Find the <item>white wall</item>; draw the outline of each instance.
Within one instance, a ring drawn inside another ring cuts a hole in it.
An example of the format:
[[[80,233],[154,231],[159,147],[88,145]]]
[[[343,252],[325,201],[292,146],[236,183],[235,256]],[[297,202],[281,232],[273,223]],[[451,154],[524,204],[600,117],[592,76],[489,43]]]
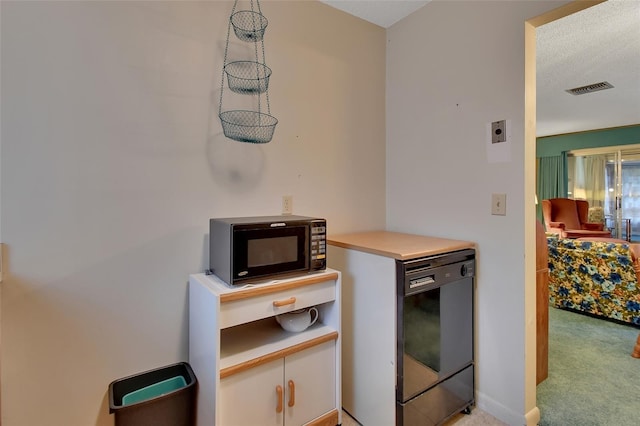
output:
[[[208,262],[208,218],[218,216],[280,214],[282,194],[293,194],[294,213],[327,217],[330,233],[384,228],[385,221],[385,31],[317,2],[260,2],[269,21],[265,41],[267,63],[273,70],[269,91],[272,113],[280,120],[273,141],[265,145],[242,144],[223,138],[217,114],[224,45],[232,2],[1,2],[2,78],[1,236],[7,245],[6,273],[2,288],[2,425],[7,426],[112,424],[114,418],[108,414],[107,388],[110,381],[187,358],[187,275],[205,270]],[[234,52],[247,48],[233,39]]]
[[[529,398],[525,391],[535,392],[535,383],[527,382],[525,370],[534,366],[535,348],[525,353],[525,335],[531,343],[532,318],[525,318],[525,305],[531,313],[536,300],[525,300],[525,275],[525,255],[535,256],[535,250],[525,253],[525,225],[524,68],[524,21],[568,2],[433,1],[387,31],[387,229],[473,241],[478,244],[476,333],[477,353],[477,395],[478,405],[509,424],[524,424],[536,418],[535,398]],[[509,150],[488,156],[486,124],[504,118],[512,124]],[[507,193],[507,216],[490,215],[491,193]],[[533,201],[528,204],[533,214]]]

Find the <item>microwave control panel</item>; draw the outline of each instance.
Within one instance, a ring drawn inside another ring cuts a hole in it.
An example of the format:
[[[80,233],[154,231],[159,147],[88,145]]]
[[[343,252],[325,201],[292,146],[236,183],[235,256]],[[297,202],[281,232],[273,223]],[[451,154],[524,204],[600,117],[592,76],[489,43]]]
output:
[[[311,223],[311,240],[310,249],[311,253],[310,262],[311,260],[310,270],[321,270],[326,268],[326,221],[322,220],[316,220]]]

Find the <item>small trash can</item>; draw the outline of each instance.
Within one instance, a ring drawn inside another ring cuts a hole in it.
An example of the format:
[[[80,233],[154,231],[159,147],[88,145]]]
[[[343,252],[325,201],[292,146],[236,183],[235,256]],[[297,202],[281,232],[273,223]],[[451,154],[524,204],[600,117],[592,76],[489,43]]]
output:
[[[155,369],[113,381],[109,386],[109,413],[115,413],[115,426],[195,426],[196,385],[197,380],[193,371],[189,364],[185,362],[175,364]]]

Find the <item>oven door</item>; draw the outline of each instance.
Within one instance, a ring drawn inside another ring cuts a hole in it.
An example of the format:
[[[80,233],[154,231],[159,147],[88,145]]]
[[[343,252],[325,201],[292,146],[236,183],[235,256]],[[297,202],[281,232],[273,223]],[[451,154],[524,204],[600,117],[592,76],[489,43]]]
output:
[[[309,270],[309,227],[305,225],[290,225],[283,227],[254,227],[248,228],[238,227],[233,229],[233,271],[232,271],[234,282],[249,279],[292,272]]]

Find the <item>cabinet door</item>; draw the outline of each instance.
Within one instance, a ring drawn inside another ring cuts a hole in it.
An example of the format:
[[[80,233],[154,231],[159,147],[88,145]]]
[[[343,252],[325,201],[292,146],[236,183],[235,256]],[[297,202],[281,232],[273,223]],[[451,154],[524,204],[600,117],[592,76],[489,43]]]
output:
[[[278,397],[275,386],[283,386],[284,360],[280,359],[227,377],[220,381],[219,400],[218,406],[220,411],[219,426],[253,426],[257,425],[272,426],[282,426],[287,403],[283,402],[283,409],[279,414],[276,410],[278,403]]]
[[[285,377],[284,381],[285,393],[285,426],[297,426],[302,425],[336,408],[336,376],[335,341],[329,341],[289,356],[285,358]],[[290,408],[289,403],[291,396],[289,383],[291,379],[295,394],[295,404]]]

